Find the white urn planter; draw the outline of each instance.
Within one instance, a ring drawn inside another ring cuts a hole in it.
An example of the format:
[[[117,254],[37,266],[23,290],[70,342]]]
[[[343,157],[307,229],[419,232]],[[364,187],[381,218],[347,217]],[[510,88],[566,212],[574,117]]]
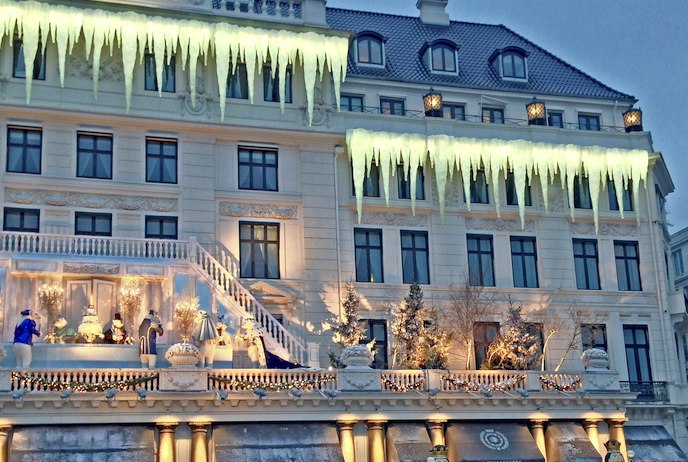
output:
[[[369,369],[373,359],[373,352],[365,345],[356,345],[354,346],[349,346],[345,348],[340,358],[341,362],[348,368],[362,368]]]
[[[585,350],[582,355],[581,360],[583,364],[586,371],[609,371],[609,357],[607,353],[603,350],[596,348],[590,348],[592,349]]]
[[[165,354],[165,359],[170,363],[173,368],[193,367],[197,364],[201,357],[201,353],[195,345],[189,343],[183,342],[172,345]]]

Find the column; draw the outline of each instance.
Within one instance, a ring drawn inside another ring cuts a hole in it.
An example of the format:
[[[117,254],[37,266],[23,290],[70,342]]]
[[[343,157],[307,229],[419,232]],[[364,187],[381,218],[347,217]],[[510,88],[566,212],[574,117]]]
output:
[[[386,457],[384,443],[384,425],[387,421],[368,421],[366,422],[368,433],[368,462],[386,462]]]
[[[534,420],[530,422],[530,427],[531,433],[533,437],[538,448],[545,458],[547,454],[546,447],[546,442],[545,437],[544,426],[546,422],[545,420]]]
[[[439,445],[445,445],[444,428],[445,421],[437,420],[426,421],[426,425],[429,431],[431,442],[432,447]]]
[[[0,462],[9,462],[9,436],[13,426],[7,425],[0,425]]]
[[[344,462],[355,462],[355,446],[353,430],[356,423],[355,421],[337,421],[338,426]]]
[[[176,451],[175,430],[178,425],[178,422],[167,422],[157,424],[159,432],[158,448],[158,455],[157,462],[176,462]],[[0,462],[2,462],[1,458]]]
[[[588,436],[591,442],[598,452],[603,453],[600,448],[599,433],[599,427],[598,429],[599,420],[589,419],[584,421],[583,425]]]
[[[609,429],[609,438],[619,441],[620,445],[620,451],[623,456],[625,460],[628,460],[624,429],[623,430],[623,425],[627,419],[612,419],[607,422]]]
[[[192,432],[191,447],[191,462],[209,462],[208,453],[207,435],[209,424],[208,422],[190,422],[189,426]]]

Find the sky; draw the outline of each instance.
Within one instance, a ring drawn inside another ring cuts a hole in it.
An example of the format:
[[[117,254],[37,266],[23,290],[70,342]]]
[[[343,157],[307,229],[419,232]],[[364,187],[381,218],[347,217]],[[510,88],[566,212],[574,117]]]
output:
[[[684,25],[688,14],[688,0],[449,0],[448,12],[452,20],[504,25],[590,75],[615,89],[634,96],[639,100],[637,106],[643,110],[644,128],[651,131],[655,150],[664,156],[676,189],[668,198],[667,204],[669,231],[673,234],[688,226],[688,204],[688,130],[687,118],[688,94],[688,28]],[[327,6],[417,16],[416,0],[328,0]]]

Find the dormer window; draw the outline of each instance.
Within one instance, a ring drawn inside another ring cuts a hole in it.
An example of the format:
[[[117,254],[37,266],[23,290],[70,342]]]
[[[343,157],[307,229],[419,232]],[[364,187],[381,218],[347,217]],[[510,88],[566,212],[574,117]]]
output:
[[[432,61],[432,71],[452,72],[456,72],[456,55],[455,50],[446,45],[437,45],[432,47],[431,59]]]
[[[356,49],[357,53],[356,60],[357,64],[362,64],[384,66],[383,40],[380,36],[369,33],[358,35],[356,42]]]
[[[503,79],[528,80],[527,63],[527,53],[523,49],[513,47],[502,50],[498,50],[494,52],[491,61],[494,71]]]

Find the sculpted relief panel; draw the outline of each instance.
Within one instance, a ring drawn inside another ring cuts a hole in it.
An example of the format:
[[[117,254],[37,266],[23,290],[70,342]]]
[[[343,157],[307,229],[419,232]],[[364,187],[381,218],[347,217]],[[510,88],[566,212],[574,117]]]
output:
[[[71,192],[40,190],[25,190],[6,188],[6,195],[7,201],[19,204],[62,206],[72,206],[96,209],[105,208],[127,210],[145,210],[163,212],[167,212],[175,210],[177,206],[177,199],[171,199],[135,196],[100,194],[87,194],[75,192]]]

